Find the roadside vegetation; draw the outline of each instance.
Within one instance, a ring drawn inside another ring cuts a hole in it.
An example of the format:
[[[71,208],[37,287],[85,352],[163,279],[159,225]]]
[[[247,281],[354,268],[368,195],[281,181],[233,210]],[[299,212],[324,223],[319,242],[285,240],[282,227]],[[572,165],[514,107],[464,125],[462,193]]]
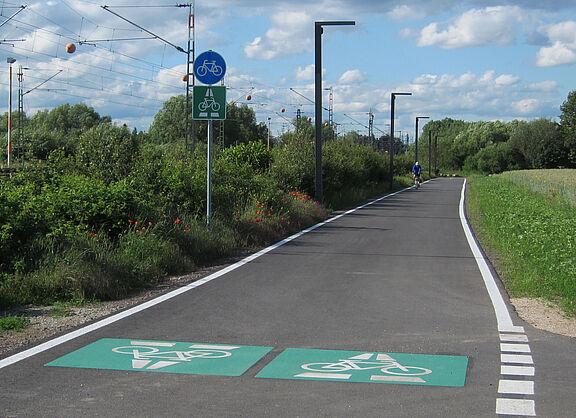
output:
[[[147,133],[116,125],[84,104],[64,105],[31,116],[13,114],[14,132],[24,132],[13,139],[13,163],[11,174],[0,177],[0,309],[27,304],[54,304],[63,316],[74,302],[118,299],[162,281],[168,275],[185,273],[248,248],[261,247],[324,219],[330,212],[388,192],[390,137],[367,137],[353,131],[339,136],[327,122],[323,128],[324,207],[314,201],[314,128],[307,117],[294,119],[292,129],[270,142],[266,125],[256,122],[255,114],[247,105],[228,104],[227,118],[215,131],[225,133],[216,139],[212,175],[212,220],[209,228],[206,224],[206,123],[196,122],[193,143],[185,144],[185,98],[181,96],[170,98],[157,114]],[[518,295],[541,296],[561,302],[567,312],[575,313],[574,262],[567,255],[574,244],[569,231],[574,231],[574,172],[558,177],[514,172],[488,178],[474,177],[470,184],[470,203],[478,233],[498,256],[511,291]],[[423,129],[419,158],[425,172],[453,173],[461,170],[488,174],[523,169],[576,168],[576,90],[561,107],[560,124],[550,120],[499,122],[430,121]],[[394,137],[396,189],[409,185],[414,149]],[[0,119],[0,135],[6,132],[7,114]],[[0,161],[6,161],[6,145],[0,148]]]
[[[557,170],[513,171],[489,177],[474,176],[470,178],[467,208],[474,231],[496,267],[510,293],[516,297],[540,297],[557,304],[570,316],[576,316],[576,258],[574,254],[576,247],[576,216],[574,196],[576,192],[576,170]]]
[[[16,172],[0,178],[0,309],[25,304],[55,304],[56,315],[65,315],[71,303],[78,300],[105,300],[122,298],[134,291],[155,285],[168,275],[186,273],[244,249],[262,246],[280,239],[326,218],[328,210],[314,201],[314,160],[313,127],[307,119],[295,122],[294,131],[287,133],[269,149],[266,145],[267,129],[263,124],[257,124],[253,111],[246,106],[229,105],[225,137],[219,139],[214,155],[212,177],[212,217],[210,228],[206,224],[206,145],[199,139],[187,149],[184,144],[183,99],[179,97],[169,100],[158,114],[148,133],[131,131],[125,126],[117,126],[84,105],[64,105],[25,119],[26,144],[15,142]],[[325,202],[330,211],[387,191],[388,156],[363,143],[366,139],[354,135],[326,141],[324,145]],[[409,157],[398,156],[396,167],[400,186],[411,165]],[[205,125],[196,123],[196,138],[205,138]],[[335,137],[327,126],[326,138]]]

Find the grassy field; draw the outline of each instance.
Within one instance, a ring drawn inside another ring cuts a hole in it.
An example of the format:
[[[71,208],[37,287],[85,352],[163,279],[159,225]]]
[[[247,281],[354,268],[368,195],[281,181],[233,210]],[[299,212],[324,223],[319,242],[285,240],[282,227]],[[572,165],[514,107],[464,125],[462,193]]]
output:
[[[576,247],[576,170],[536,170],[508,172],[493,177],[470,177],[467,207],[474,231],[502,277],[509,292],[516,297],[542,297],[559,305],[570,316],[576,316],[576,258],[574,254]]]

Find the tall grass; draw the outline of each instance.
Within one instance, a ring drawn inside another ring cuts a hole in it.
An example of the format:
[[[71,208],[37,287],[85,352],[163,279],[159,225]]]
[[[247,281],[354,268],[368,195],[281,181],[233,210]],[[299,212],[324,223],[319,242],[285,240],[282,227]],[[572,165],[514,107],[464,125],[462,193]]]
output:
[[[556,192],[557,188],[554,178],[567,178],[555,172],[540,171],[536,173],[518,173],[514,172],[490,177],[474,177],[470,178],[467,206],[471,222],[477,235],[490,254],[510,293],[515,296],[542,297],[550,301],[557,302],[569,315],[576,315],[576,259],[573,254],[576,247],[576,214],[572,205],[567,204],[564,196]],[[541,184],[547,184],[545,191],[541,191]],[[526,181],[532,177],[534,186]]]
[[[514,182],[526,185],[532,190],[546,194],[552,190],[553,193],[557,193],[571,205],[576,206],[576,169],[557,169],[555,170],[534,170],[512,171],[503,173],[502,177]]]

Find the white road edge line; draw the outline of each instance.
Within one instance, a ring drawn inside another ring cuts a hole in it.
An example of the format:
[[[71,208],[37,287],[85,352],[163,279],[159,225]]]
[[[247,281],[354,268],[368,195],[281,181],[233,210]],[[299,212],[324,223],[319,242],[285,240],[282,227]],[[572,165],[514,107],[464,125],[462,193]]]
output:
[[[265,254],[286,244],[314,230],[354,212],[372,205],[388,198],[404,192],[413,188],[412,186],[381,197],[317,224],[276,243],[204,278],[131,308],[84,327],[48,341],[21,352],[0,360],[0,369],[8,366],[74,339],[123,319],[166,301],[218,278],[260,257]]]
[[[465,179],[462,189],[459,210],[461,223],[469,245],[480,271],[493,306],[497,318],[498,328],[500,332],[524,332],[524,328],[520,326],[514,326],[511,316],[500,291],[485,259],[473,235],[465,214],[465,194],[467,179]]]

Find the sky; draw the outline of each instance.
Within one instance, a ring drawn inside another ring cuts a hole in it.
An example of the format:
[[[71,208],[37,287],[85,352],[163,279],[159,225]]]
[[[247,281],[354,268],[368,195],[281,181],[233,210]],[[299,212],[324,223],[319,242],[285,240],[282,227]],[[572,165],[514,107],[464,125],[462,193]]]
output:
[[[218,52],[226,61],[227,100],[253,108],[259,122],[270,122],[273,136],[292,129],[291,123],[299,110],[304,117],[314,117],[314,21],[355,21],[355,26],[325,26],[322,41],[323,106],[332,109],[338,133],[354,131],[367,135],[369,114],[373,112],[376,135],[389,132],[391,92],[409,92],[413,95],[396,97],[395,135],[414,137],[416,116],[427,116],[432,120],[450,118],[471,121],[558,119],[561,105],[576,86],[576,0],[507,0],[293,0],[198,0],[188,3],[163,0],[111,0],[106,2],[74,0],[29,1],[21,11],[19,2],[0,0],[0,113],[8,112],[9,66],[5,58],[14,57],[12,110],[17,110],[18,88],[22,87],[24,112],[28,115],[66,103],[86,103],[103,116],[111,116],[115,123],[147,131],[155,115],[170,97],[187,93],[182,77],[186,72],[189,34],[195,56],[209,49]],[[193,30],[188,25],[190,7],[176,7],[193,3]],[[65,52],[69,42],[77,46],[74,53]],[[21,65],[23,69],[20,84],[17,74]],[[324,111],[323,120],[329,119],[328,111]]]

